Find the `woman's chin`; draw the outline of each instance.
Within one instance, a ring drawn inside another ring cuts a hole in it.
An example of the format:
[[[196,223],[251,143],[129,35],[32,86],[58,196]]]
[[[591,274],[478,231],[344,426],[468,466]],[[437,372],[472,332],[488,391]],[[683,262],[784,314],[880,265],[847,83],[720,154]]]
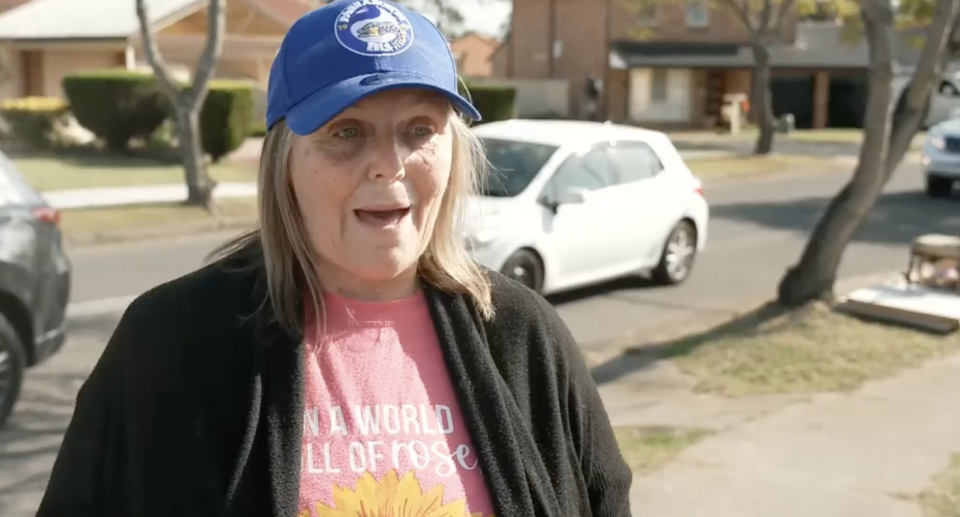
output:
[[[390,250],[394,252],[386,252],[386,250],[377,250],[349,265],[347,271],[363,280],[373,282],[382,282],[394,280],[416,270],[417,258],[414,254],[402,253],[398,250]]]

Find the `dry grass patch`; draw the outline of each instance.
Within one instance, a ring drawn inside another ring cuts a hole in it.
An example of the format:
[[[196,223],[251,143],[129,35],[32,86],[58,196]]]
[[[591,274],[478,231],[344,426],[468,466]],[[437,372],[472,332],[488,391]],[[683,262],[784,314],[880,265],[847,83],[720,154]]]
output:
[[[695,175],[706,177],[745,176],[790,173],[805,173],[848,172],[852,171],[852,165],[828,156],[822,157],[803,155],[792,155],[773,154],[764,156],[742,155],[734,155],[704,158],[692,158],[684,161]]]
[[[221,221],[241,221],[248,220],[252,223],[256,220],[257,214],[256,198],[222,199],[218,201],[216,213],[210,213],[199,207],[180,204],[153,204],[70,210],[62,212],[61,227],[66,234],[88,234],[129,230],[140,228],[157,228],[175,226],[187,226],[205,222],[214,223]]]
[[[179,164],[162,162],[143,158],[108,156],[65,156],[50,155],[21,157],[12,160],[25,179],[38,190],[43,191],[89,188],[170,184],[181,184],[184,180],[184,172]],[[251,167],[223,163],[211,165],[210,170],[212,176],[219,181],[253,182],[256,178],[256,170]]]
[[[673,459],[685,449],[711,433],[709,431],[697,429],[686,429],[667,427],[620,427],[615,430],[621,453],[633,472],[639,474],[644,474],[659,468]]]
[[[919,496],[924,517],[960,517],[960,452],[953,455],[949,464],[946,469],[934,477],[932,486]]]
[[[953,335],[942,336],[878,323],[868,322],[838,313],[825,306],[814,306],[795,312],[787,312],[769,303],[736,320],[701,334],[677,341],[667,347],[665,356],[697,380],[697,390],[731,396],[779,393],[804,393],[853,390],[867,380],[888,376],[900,370],[918,366],[929,360],[945,356],[960,349],[960,337]]]

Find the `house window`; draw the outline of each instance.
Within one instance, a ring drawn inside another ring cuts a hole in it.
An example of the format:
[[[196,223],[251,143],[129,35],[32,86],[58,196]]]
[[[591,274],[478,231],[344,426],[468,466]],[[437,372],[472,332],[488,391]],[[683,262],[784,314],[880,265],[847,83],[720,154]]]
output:
[[[653,102],[665,102],[668,98],[668,69],[660,68],[651,69],[650,90],[650,100]]]
[[[709,8],[705,0],[687,0],[686,5],[686,23],[688,27],[704,27],[709,25]]]

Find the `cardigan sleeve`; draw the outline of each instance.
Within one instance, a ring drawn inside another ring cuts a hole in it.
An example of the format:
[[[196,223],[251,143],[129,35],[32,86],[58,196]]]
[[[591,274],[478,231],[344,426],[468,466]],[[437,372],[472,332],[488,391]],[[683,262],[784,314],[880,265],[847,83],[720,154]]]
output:
[[[121,351],[130,334],[129,316],[125,315],[110,339],[100,358],[78,393],[75,409],[54,464],[49,482],[36,517],[100,517],[106,513],[105,500],[108,462],[116,457],[114,440],[118,434],[115,429],[119,418],[119,398],[122,393],[120,383],[122,362]]]
[[[579,346],[562,320],[557,316],[559,340],[566,359],[568,380],[568,408],[571,424],[576,430],[578,451],[590,501],[593,517],[630,517],[630,491],[632,480],[632,472],[623,458],[605,407]]]

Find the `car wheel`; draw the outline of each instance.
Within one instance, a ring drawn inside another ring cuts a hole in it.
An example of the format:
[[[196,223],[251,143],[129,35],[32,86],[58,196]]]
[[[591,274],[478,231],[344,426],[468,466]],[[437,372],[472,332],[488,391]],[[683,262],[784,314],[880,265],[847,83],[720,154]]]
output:
[[[519,250],[508,259],[501,270],[504,275],[519,282],[538,293],[542,291],[544,274],[543,270],[543,266],[538,256],[530,250]]]
[[[652,273],[654,281],[663,285],[672,285],[681,283],[688,278],[691,272],[697,251],[697,233],[693,225],[688,221],[681,221],[674,227],[669,236],[662,252],[660,261]]]
[[[23,344],[20,338],[7,318],[0,314],[0,427],[1,429],[12,413],[19,397],[26,367],[26,359]]]
[[[926,191],[929,196],[934,197],[948,197],[952,193],[953,181],[950,179],[938,176],[928,175],[926,178]]]

